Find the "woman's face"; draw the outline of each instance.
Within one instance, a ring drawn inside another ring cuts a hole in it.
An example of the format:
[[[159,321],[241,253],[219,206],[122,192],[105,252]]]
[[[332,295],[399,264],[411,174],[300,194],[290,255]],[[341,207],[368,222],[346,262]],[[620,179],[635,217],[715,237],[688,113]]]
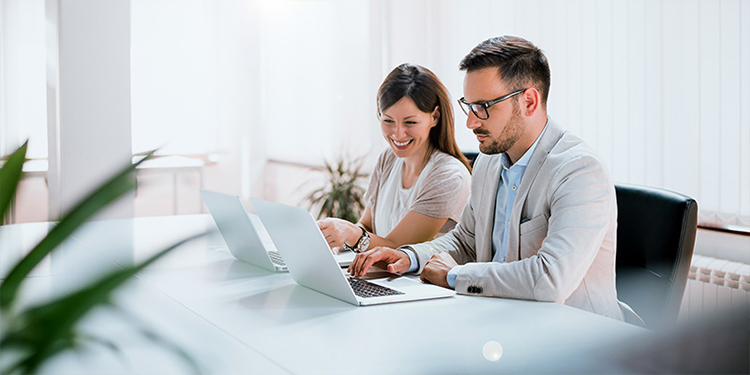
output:
[[[424,157],[429,149],[429,135],[431,128],[436,125],[439,117],[439,113],[437,108],[431,113],[421,112],[411,99],[407,97],[403,97],[393,105],[382,112],[381,117],[381,129],[385,138],[388,142],[397,157],[403,158],[414,157]]]

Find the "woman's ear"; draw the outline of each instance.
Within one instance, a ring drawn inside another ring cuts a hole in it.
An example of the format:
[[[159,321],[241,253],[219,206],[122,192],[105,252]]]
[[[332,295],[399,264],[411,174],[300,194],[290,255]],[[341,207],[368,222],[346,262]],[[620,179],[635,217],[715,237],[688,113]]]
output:
[[[439,106],[436,106],[431,115],[432,117],[432,123],[431,127],[433,127],[437,125],[439,120],[440,120],[440,115]]]

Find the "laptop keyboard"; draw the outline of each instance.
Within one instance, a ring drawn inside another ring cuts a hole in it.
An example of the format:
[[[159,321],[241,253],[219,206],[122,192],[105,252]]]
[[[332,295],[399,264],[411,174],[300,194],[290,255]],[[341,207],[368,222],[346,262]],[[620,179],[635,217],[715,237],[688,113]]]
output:
[[[405,293],[396,290],[375,284],[364,280],[351,277],[347,277],[351,287],[355,294],[360,297],[365,298],[404,294]]]
[[[271,260],[275,265],[282,266],[286,266],[284,261],[281,256],[279,252],[275,251],[268,251],[268,254]]]

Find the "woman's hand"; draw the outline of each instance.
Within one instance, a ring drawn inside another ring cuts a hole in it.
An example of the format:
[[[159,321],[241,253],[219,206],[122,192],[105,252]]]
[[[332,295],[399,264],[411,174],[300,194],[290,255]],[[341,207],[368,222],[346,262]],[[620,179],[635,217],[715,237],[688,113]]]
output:
[[[344,220],[336,218],[326,218],[317,222],[318,225],[334,254],[338,254],[345,241],[350,246],[354,246],[359,238],[362,234],[362,230],[356,225]]]

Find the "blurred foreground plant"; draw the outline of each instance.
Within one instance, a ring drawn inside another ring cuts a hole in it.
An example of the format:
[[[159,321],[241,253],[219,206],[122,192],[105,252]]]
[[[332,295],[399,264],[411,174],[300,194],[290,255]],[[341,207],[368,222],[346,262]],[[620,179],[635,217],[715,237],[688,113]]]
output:
[[[318,219],[323,217],[340,218],[355,223],[359,220],[361,213],[364,209],[363,197],[364,189],[357,184],[357,180],[367,175],[361,172],[363,159],[362,157],[351,160],[342,156],[335,162],[335,166],[326,161],[325,166],[327,174],[327,180],[325,185],[309,194],[306,198],[311,209],[319,208]]]
[[[86,315],[99,306],[112,305],[112,293],[137,273],[177,247],[204,234],[192,236],[166,248],[139,264],[123,267],[110,272],[71,292],[42,303],[22,308],[18,307],[18,293],[25,279],[35,266],[78,228],[102,209],[135,188],[135,167],[152,156],[152,151],[142,159],[124,168],[78,203],[73,209],[66,213],[40,242],[9,271],[0,284],[0,373],[5,374],[19,373],[23,374],[34,373],[47,361],[56,355],[68,350],[77,348],[89,341],[99,343],[117,351],[117,346],[107,339],[88,336],[79,330],[78,324]],[[6,158],[0,172],[0,218],[8,210],[22,175],[22,170],[28,142]],[[198,373],[198,366],[184,351],[147,329],[139,327],[138,331],[148,339],[162,344],[182,358]]]

